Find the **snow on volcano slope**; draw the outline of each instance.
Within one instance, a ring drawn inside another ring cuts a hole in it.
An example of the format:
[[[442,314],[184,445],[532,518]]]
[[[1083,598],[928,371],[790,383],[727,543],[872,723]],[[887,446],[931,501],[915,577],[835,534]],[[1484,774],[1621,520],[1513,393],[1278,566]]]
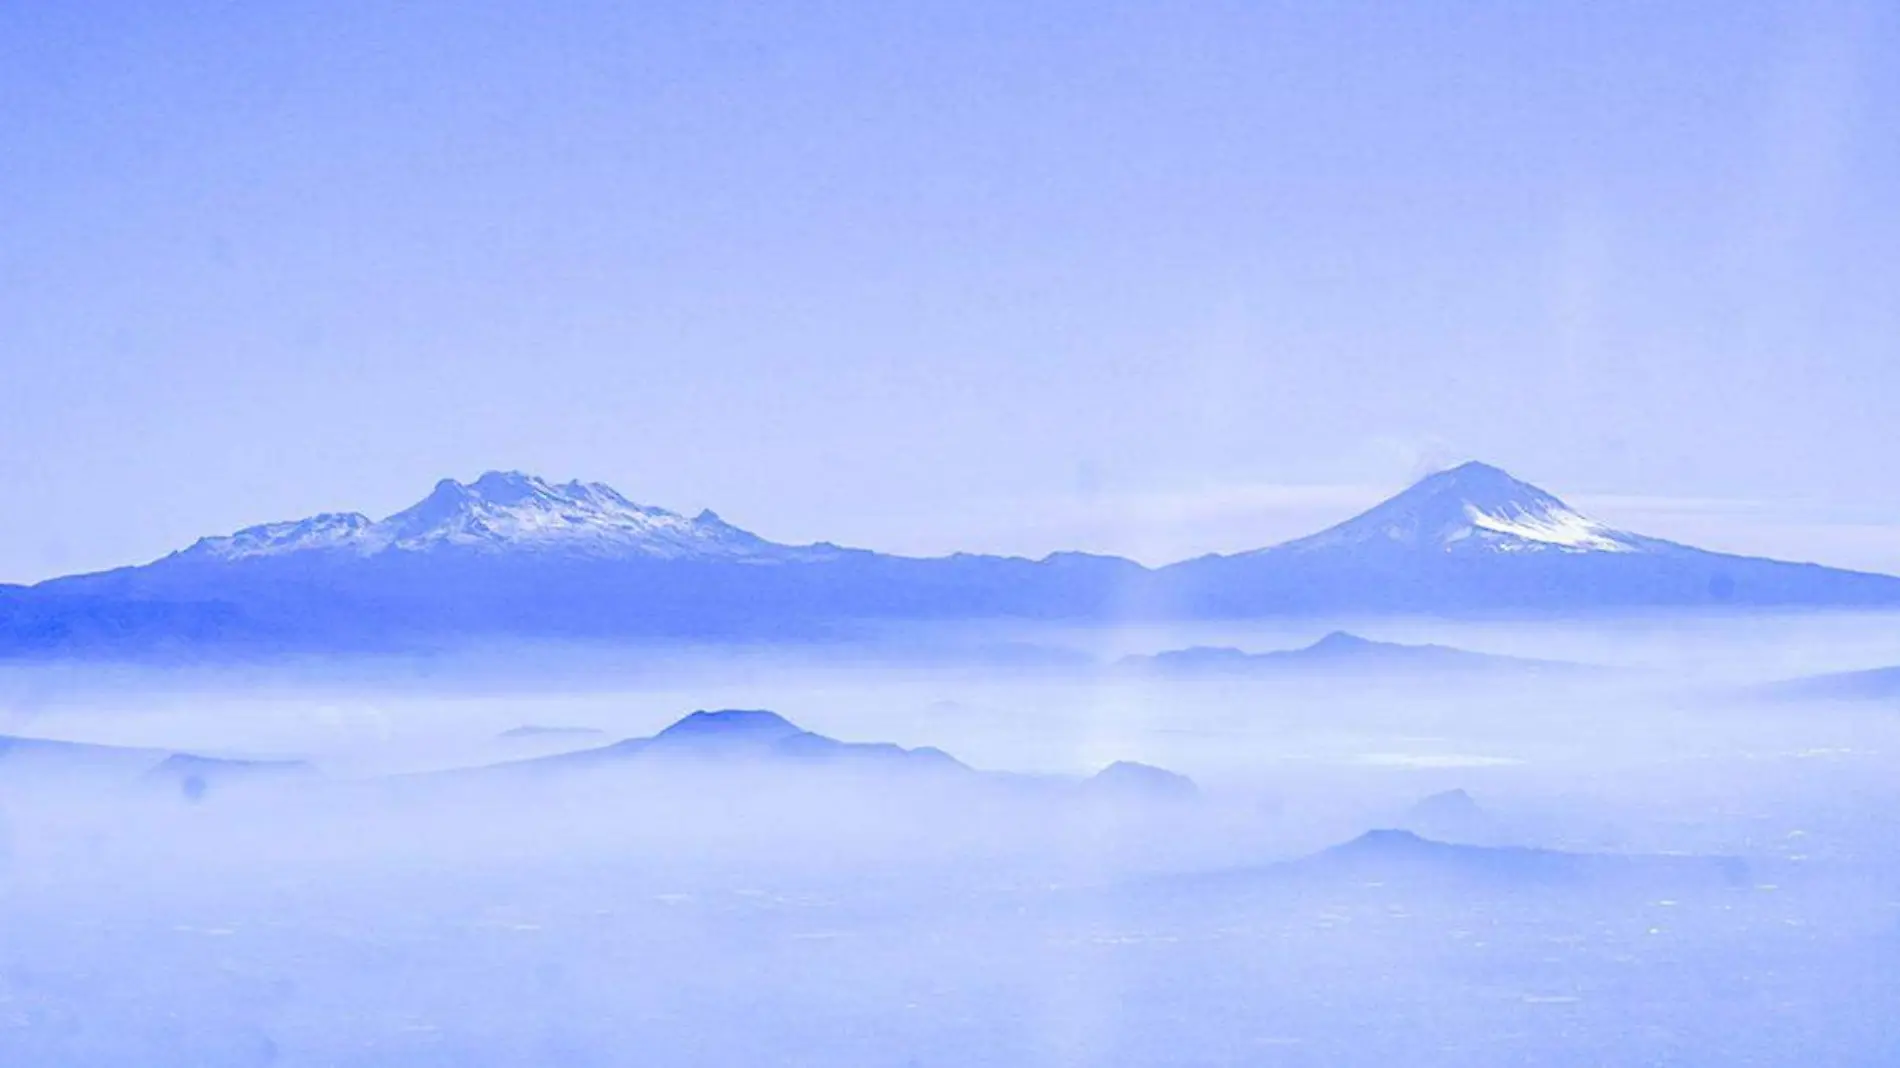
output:
[[[1481,552],[1646,553],[1666,549],[1667,543],[1616,530],[1578,512],[1556,497],[1491,466],[1473,462],[1431,476],[1359,516],[1313,535],[1275,548],[1300,553],[1342,549],[1395,548],[1462,554]]]

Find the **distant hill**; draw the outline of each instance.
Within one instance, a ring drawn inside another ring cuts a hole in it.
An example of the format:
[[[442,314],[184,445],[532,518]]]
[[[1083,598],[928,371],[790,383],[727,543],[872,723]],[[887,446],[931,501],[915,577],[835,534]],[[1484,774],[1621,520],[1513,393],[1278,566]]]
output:
[[[539,740],[562,741],[600,737],[606,733],[599,728],[572,726],[549,726],[528,724],[502,731],[497,737],[506,741]]]
[[[1665,881],[1700,885],[1737,887],[1747,885],[1747,864],[1734,857],[1664,854],[1581,853],[1528,847],[1457,844],[1425,838],[1409,830],[1380,829],[1285,866],[1287,871],[1298,876],[1420,882],[1510,884],[1526,885]]]
[[[1174,677],[1240,676],[1277,676],[1311,674],[1415,674],[1419,673],[1556,672],[1586,670],[1582,665],[1477,653],[1439,645],[1412,645],[1375,641],[1337,630],[1304,647],[1290,650],[1250,653],[1231,647],[1194,647],[1123,658],[1118,664],[1121,670]]]
[[[1195,797],[1199,792],[1191,779],[1158,767],[1121,761],[1082,781],[976,770],[934,747],[906,748],[888,743],[845,742],[806,730],[770,710],[694,711],[653,736],[633,738],[608,745],[493,765],[473,771],[549,774],[585,769],[647,769],[659,771],[774,771],[829,776],[840,773],[932,780],[1017,789],[1032,793],[1146,803]]]
[[[1317,885],[1332,891],[1354,890],[1426,900],[1433,894],[1516,894],[1530,892],[1636,891],[1645,893],[1728,892],[1750,886],[1750,866],[1740,858],[1718,855],[1576,852],[1518,846],[1451,843],[1401,829],[1376,829],[1334,846],[1291,860],[1175,877],[1156,882],[1147,891],[1175,901],[1188,894],[1257,900],[1263,893],[1307,893]]]
[[[501,640],[809,640],[854,635],[870,624],[895,620],[1201,620],[1353,614],[1547,614],[1639,608],[1900,607],[1900,578],[1714,553],[1607,527],[1495,467],[1472,463],[1433,475],[1363,514],[1319,533],[1271,548],[1197,558],[1154,570],[1118,557],[1059,552],[1038,560],[967,554],[917,559],[831,545],[774,543],[705,511],[690,517],[631,501],[601,483],[554,483],[522,473],[490,472],[468,484],[445,479],[419,503],[378,521],[356,513],[328,513],[207,538],[150,564],[0,589],[0,657],[245,656],[423,649]]]
[[[1423,798],[1411,805],[1404,815],[1399,828],[1432,839],[1451,842],[1489,845],[1498,843],[1500,828],[1497,821],[1466,791],[1460,788],[1442,791]]]
[[[1192,780],[1183,775],[1147,764],[1129,761],[1118,761],[1109,765],[1082,783],[1083,792],[1089,797],[1102,800],[1143,802],[1191,800],[1199,796],[1199,790]]]
[[[861,770],[968,771],[967,767],[940,750],[932,748],[907,749],[887,743],[847,743],[804,730],[775,713],[763,710],[695,711],[651,737],[633,738],[608,745],[497,765],[513,769],[555,769],[627,763],[674,767],[704,765],[803,768],[830,766]]]

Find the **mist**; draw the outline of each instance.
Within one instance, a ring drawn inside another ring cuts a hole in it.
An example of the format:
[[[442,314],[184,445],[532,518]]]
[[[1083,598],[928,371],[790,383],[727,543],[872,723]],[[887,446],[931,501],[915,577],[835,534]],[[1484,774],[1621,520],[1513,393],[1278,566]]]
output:
[[[439,657],[143,666],[16,664],[4,670],[9,746],[0,755],[0,1060],[25,1064],[1314,1064],[1891,1063],[1900,911],[1895,708],[1890,703],[1787,698],[1765,682],[1900,660],[1879,617],[1810,614],[1730,619],[1645,617],[1540,625],[1401,621],[1178,628],[1007,626],[891,631],[860,642],[801,646],[497,647]],[[1264,659],[1208,671],[1154,668],[1169,649],[1296,650],[1347,626],[1377,649],[1453,648],[1489,659],[1399,666]]]

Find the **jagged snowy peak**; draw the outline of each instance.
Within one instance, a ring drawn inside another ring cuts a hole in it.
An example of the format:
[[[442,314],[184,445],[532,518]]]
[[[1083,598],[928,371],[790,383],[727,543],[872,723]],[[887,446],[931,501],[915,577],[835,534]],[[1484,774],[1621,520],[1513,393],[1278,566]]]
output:
[[[1283,551],[1306,552],[1346,548],[1394,547],[1455,553],[1494,552],[1638,553],[1656,551],[1663,543],[1609,527],[1574,510],[1558,498],[1495,467],[1474,462],[1434,474],[1365,513],[1319,533],[1279,546]]]
[[[565,548],[591,554],[616,555],[629,551],[660,557],[757,555],[778,547],[724,522],[708,511],[692,519],[664,509],[635,504],[604,484],[573,482],[555,485],[528,474],[490,472],[468,485],[444,479],[426,499],[378,524],[376,533],[393,549],[422,550],[440,546]]]
[[[611,557],[776,559],[824,552],[779,545],[728,524],[708,510],[690,518],[664,509],[636,504],[604,484],[573,481],[558,485],[520,472],[488,472],[469,485],[446,478],[423,500],[378,522],[359,514],[329,514],[248,528],[230,536],[203,539],[179,556],[230,560],[306,552],[344,553],[363,556],[386,552],[424,552],[441,549],[550,551],[582,556]]]
[[[303,520],[271,523],[246,528],[228,536],[201,539],[185,552],[228,559],[270,556],[305,550],[351,550],[358,546],[375,525],[368,517],[359,513],[324,513]]]

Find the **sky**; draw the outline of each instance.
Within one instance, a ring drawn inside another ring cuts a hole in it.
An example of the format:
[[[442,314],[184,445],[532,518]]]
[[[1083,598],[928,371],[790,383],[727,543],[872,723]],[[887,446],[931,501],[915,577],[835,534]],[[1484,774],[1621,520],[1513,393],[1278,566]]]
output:
[[[1158,560],[1271,543],[1348,515],[1434,468],[1469,458],[1496,463],[1619,525],[1726,549],[1900,571],[1900,7],[1883,3],[811,3],[0,3],[0,582],[148,560],[204,535],[325,510],[397,511],[442,479],[502,468],[605,481],[640,502],[721,515],[767,536],[917,552],[1094,549]]]

